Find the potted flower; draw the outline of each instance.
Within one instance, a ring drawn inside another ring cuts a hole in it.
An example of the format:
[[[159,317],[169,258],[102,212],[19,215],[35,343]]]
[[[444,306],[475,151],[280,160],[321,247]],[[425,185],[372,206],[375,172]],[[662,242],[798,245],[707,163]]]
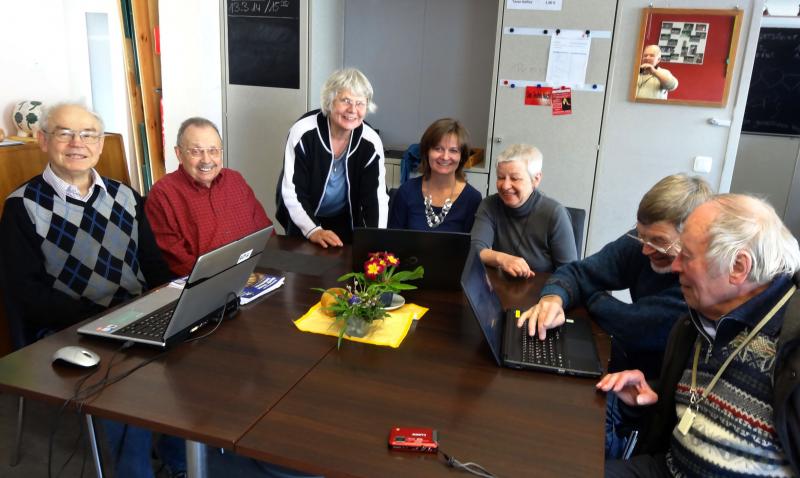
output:
[[[397,271],[400,261],[394,254],[387,252],[371,252],[364,264],[363,272],[350,272],[338,278],[338,282],[349,282],[344,289],[330,289],[323,292],[323,311],[332,316],[341,324],[337,347],[341,346],[342,338],[344,334],[354,337],[364,337],[374,321],[383,319],[389,313],[384,309],[391,301],[392,294],[402,291],[417,289],[417,286],[405,282],[423,277],[424,270],[421,265],[410,271]]]

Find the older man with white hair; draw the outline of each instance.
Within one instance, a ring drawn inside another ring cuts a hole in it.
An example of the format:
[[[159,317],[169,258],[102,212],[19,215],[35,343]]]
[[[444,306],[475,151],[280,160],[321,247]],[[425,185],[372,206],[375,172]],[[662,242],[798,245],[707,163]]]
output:
[[[749,196],[728,194],[717,196],[697,208],[688,218],[681,236],[681,250],[671,267],[679,276],[682,291],[690,308],[687,317],[677,322],[670,336],[657,394],[637,369],[607,375],[597,385],[597,389],[613,392],[629,406],[651,405],[649,426],[645,431],[641,454],[628,461],[608,461],[605,476],[794,476],[800,473],[800,394],[800,320],[794,275],[800,268],[800,251],[797,241],[766,202]]]
[[[117,181],[102,177],[94,168],[100,158],[104,142],[104,128],[100,117],[79,104],[65,103],[53,106],[45,112],[37,141],[50,160],[42,174],[34,177],[14,191],[6,201],[0,225],[0,277],[5,294],[17,303],[28,340],[33,340],[76,323],[119,304],[171,279],[172,275],[162,257],[144,212],[144,200],[136,191]],[[151,431],[103,419],[107,440],[111,446],[115,477],[152,478]],[[165,435],[159,439],[157,447],[162,460],[177,477],[185,474],[186,462],[183,440]]]

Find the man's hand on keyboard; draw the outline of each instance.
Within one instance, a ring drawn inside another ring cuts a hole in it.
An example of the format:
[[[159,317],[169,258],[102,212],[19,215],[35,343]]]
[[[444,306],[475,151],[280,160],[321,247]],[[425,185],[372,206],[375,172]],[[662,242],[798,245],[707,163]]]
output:
[[[517,321],[517,327],[522,327],[527,320],[528,332],[530,336],[536,335],[538,330],[538,337],[543,341],[546,337],[546,330],[561,326],[565,321],[565,315],[563,309],[563,304],[561,298],[556,295],[549,295],[541,298],[538,303],[526,311],[522,313]]]

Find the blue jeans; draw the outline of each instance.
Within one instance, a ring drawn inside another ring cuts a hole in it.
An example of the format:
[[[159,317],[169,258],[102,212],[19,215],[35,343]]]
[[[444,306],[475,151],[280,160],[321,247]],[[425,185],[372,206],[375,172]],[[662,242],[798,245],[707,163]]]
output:
[[[115,478],[154,478],[154,473],[151,463],[152,431],[109,420],[100,420],[104,428],[107,442],[110,448],[110,458],[113,466]],[[157,443],[157,450],[160,458],[172,473],[180,472],[187,470],[185,440],[162,434]]]

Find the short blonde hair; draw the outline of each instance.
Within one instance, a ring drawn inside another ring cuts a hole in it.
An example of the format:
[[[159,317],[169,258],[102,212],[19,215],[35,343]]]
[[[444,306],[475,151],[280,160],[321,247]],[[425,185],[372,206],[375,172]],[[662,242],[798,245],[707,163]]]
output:
[[[377,106],[373,101],[373,89],[371,84],[367,78],[360,70],[353,68],[348,68],[335,71],[330,75],[323,85],[321,92],[321,97],[320,101],[323,114],[328,117],[332,109],[333,102],[338,94],[345,90],[349,90],[355,95],[362,96],[366,99],[368,112],[373,113],[377,110]]]
[[[532,179],[542,171],[543,156],[540,150],[534,146],[526,144],[513,144],[504,150],[497,158],[497,165],[504,162],[519,161],[524,163],[529,174]]]

